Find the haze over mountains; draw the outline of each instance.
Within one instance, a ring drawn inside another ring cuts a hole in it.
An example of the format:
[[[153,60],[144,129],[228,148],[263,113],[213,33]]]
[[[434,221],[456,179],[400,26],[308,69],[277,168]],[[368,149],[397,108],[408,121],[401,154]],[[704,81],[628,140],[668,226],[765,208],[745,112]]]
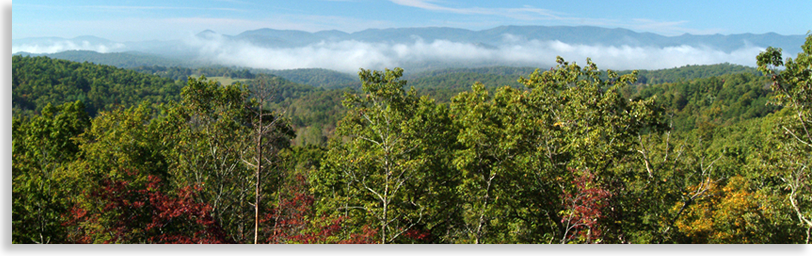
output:
[[[362,68],[381,69],[399,66],[412,71],[430,70],[438,68],[492,66],[496,65],[550,67],[558,54],[568,60],[583,63],[590,56],[601,68],[618,69],[658,69],[697,64],[731,63],[755,67],[755,55],[769,46],[782,48],[786,56],[795,56],[806,38],[802,35],[757,34],[664,36],[651,33],[640,33],[625,29],[612,29],[584,26],[575,27],[563,26],[552,27],[540,26],[502,26],[480,31],[442,27],[380,29],[370,29],[352,33],[331,30],[312,33],[303,31],[265,29],[251,30],[235,35],[226,35],[207,30],[181,40],[165,41],[116,42],[93,36],[85,36],[68,39],[51,37],[12,39],[12,53],[54,53],[69,50],[88,50],[102,53],[119,52],[138,52],[187,63],[206,63],[272,69],[323,68],[350,73]]]

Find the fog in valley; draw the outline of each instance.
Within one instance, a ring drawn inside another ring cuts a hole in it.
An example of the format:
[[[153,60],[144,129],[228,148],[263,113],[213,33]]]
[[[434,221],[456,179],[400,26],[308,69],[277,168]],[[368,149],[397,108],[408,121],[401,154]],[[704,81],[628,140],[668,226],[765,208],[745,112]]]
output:
[[[582,63],[589,57],[604,69],[626,70],[633,69],[660,69],[691,65],[726,63],[755,66],[754,56],[766,48],[743,42],[743,47],[730,51],[724,51],[709,45],[679,45],[675,46],[635,45],[612,45],[567,43],[557,40],[527,39],[520,35],[502,34],[500,41],[483,43],[460,42],[443,39],[426,40],[417,36],[411,36],[410,42],[343,40],[325,40],[300,46],[288,47],[263,46],[253,42],[231,38],[223,35],[211,33],[204,35],[190,35],[181,40],[161,42],[113,42],[98,38],[89,38],[33,40],[12,44],[12,52],[26,52],[35,54],[52,53],[70,50],[88,50],[102,53],[135,51],[161,55],[175,54],[190,57],[184,60],[243,67],[274,69],[323,68],[350,73],[356,72],[358,68],[377,69],[403,67],[407,69],[422,69],[461,66],[492,66],[496,65],[546,67],[552,66],[556,56],[562,56],[567,60]]]

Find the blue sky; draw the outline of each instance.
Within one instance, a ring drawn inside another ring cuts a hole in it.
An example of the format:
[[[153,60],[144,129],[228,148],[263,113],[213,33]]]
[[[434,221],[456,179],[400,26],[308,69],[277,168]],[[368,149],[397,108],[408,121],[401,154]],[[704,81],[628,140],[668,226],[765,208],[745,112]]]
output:
[[[306,0],[284,1],[216,0],[184,1],[163,0],[109,1],[66,1],[26,0],[12,5],[12,39],[52,36],[70,38],[83,35],[93,35],[117,41],[135,41],[176,39],[208,29],[232,35],[248,30],[263,28],[304,30],[312,32],[333,29],[349,32],[355,32],[370,28],[384,28],[440,26],[479,30],[505,25],[519,25],[570,26],[587,25],[614,28],[625,28],[640,32],[651,32],[664,35],[699,34],[777,33],[787,35],[804,34],[812,28],[812,0],[775,1],[650,1],[516,1],[406,0],[379,1],[367,0]]]

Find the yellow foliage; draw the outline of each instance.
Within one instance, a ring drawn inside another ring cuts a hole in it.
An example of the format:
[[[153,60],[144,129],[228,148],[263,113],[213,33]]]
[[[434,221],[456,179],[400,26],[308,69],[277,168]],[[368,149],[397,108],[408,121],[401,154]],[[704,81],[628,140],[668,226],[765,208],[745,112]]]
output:
[[[729,179],[724,187],[712,186],[707,192],[707,196],[696,201],[686,209],[674,226],[693,243],[749,243],[758,242],[758,224],[765,216],[763,207],[758,204],[759,196],[748,189],[750,185],[746,179],[738,175]],[[681,202],[673,207],[672,211],[676,213],[682,206]]]

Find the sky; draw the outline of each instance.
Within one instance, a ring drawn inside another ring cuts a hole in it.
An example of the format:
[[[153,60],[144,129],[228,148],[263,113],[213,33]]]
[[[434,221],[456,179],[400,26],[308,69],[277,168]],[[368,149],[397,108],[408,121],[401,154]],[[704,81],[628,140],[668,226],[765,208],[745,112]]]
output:
[[[247,30],[264,28],[301,30],[311,32],[333,29],[351,33],[371,28],[431,27],[449,27],[480,30],[506,25],[576,26],[585,25],[612,28],[624,28],[639,32],[651,32],[668,36],[685,34],[730,34],[751,33],[758,34],[772,32],[784,35],[802,35],[812,28],[812,0],[772,1],[709,1],[705,0],[661,1],[642,0],[622,1],[526,1],[398,0],[307,0],[285,1],[218,0],[179,1],[169,0],[102,1],[25,0],[12,5],[12,39],[35,37],[57,37],[70,38],[86,35],[92,35],[120,42],[156,40],[177,40],[207,29],[229,35],[235,35]]]

